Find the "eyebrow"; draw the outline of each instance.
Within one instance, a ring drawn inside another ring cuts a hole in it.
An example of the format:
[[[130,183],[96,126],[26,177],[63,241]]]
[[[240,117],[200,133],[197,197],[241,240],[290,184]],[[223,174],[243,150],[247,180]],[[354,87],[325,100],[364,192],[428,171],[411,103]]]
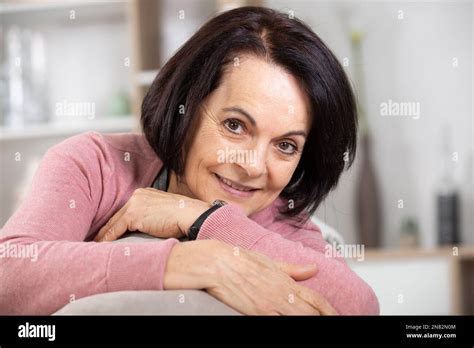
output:
[[[225,108],[221,109],[224,111],[231,112],[236,112],[246,117],[249,121],[254,127],[257,125],[256,121],[248,112],[243,109],[239,107],[227,107],[229,108]],[[303,136],[305,139],[307,136],[306,132],[301,130],[302,131],[291,131],[284,134],[280,137],[284,137],[296,135]]]

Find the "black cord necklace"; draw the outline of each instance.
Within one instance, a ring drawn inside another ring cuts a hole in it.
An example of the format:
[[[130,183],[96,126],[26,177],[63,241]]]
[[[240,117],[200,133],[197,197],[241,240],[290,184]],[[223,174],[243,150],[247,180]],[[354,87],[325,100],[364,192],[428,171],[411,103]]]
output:
[[[153,183],[152,187],[159,190],[167,192],[169,185],[169,180],[168,169],[164,166],[163,166],[160,171],[155,180]]]

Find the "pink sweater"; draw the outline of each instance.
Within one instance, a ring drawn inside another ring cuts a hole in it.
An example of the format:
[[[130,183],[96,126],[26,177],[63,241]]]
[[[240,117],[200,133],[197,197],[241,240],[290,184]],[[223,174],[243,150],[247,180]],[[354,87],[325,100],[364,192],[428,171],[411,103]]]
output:
[[[141,134],[103,134],[89,132],[72,137],[53,147],[46,153],[35,175],[27,198],[7,222],[0,233],[0,242],[10,250],[28,247],[37,249],[37,258],[0,257],[0,314],[51,314],[72,300],[100,293],[128,290],[162,290],[165,266],[171,249],[179,240],[169,239],[160,243],[98,243],[91,241],[99,230],[117,210],[125,204],[135,189],[150,186],[163,164]],[[316,263],[320,269],[315,276],[300,283],[321,293],[340,314],[379,314],[379,304],[373,290],[351,270],[342,258],[325,256],[325,242],[318,227],[310,222],[302,229],[295,228],[286,221],[272,221],[277,211],[274,205],[247,218],[237,206],[228,205],[216,210],[203,224],[198,239],[214,239],[264,254],[273,259],[299,264]]]

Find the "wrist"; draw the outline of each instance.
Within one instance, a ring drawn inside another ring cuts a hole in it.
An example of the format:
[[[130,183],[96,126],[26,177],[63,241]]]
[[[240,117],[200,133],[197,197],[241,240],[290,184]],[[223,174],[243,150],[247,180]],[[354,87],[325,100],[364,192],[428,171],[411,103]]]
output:
[[[213,205],[202,201],[197,200],[191,203],[184,213],[184,215],[179,220],[178,226],[184,236],[186,236],[189,229],[196,220]]]
[[[170,252],[165,269],[163,284],[164,290],[181,289],[205,289],[214,286],[215,282],[215,256],[222,243],[214,240],[205,240],[201,241],[183,242],[175,245]]]
[[[209,217],[211,215],[217,210],[227,204],[225,201],[219,200],[214,200],[210,207],[198,217],[187,231],[187,236],[189,240],[196,240],[200,231],[201,228],[204,223]]]

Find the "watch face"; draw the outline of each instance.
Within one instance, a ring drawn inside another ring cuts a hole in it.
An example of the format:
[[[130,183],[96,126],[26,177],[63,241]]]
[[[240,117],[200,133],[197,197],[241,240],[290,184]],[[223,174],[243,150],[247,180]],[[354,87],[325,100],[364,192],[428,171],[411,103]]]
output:
[[[222,200],[217,200],[219,199],[215,200],[214,200],[212,204],[214,206],[223,206],[227,204],[228,203]]]

